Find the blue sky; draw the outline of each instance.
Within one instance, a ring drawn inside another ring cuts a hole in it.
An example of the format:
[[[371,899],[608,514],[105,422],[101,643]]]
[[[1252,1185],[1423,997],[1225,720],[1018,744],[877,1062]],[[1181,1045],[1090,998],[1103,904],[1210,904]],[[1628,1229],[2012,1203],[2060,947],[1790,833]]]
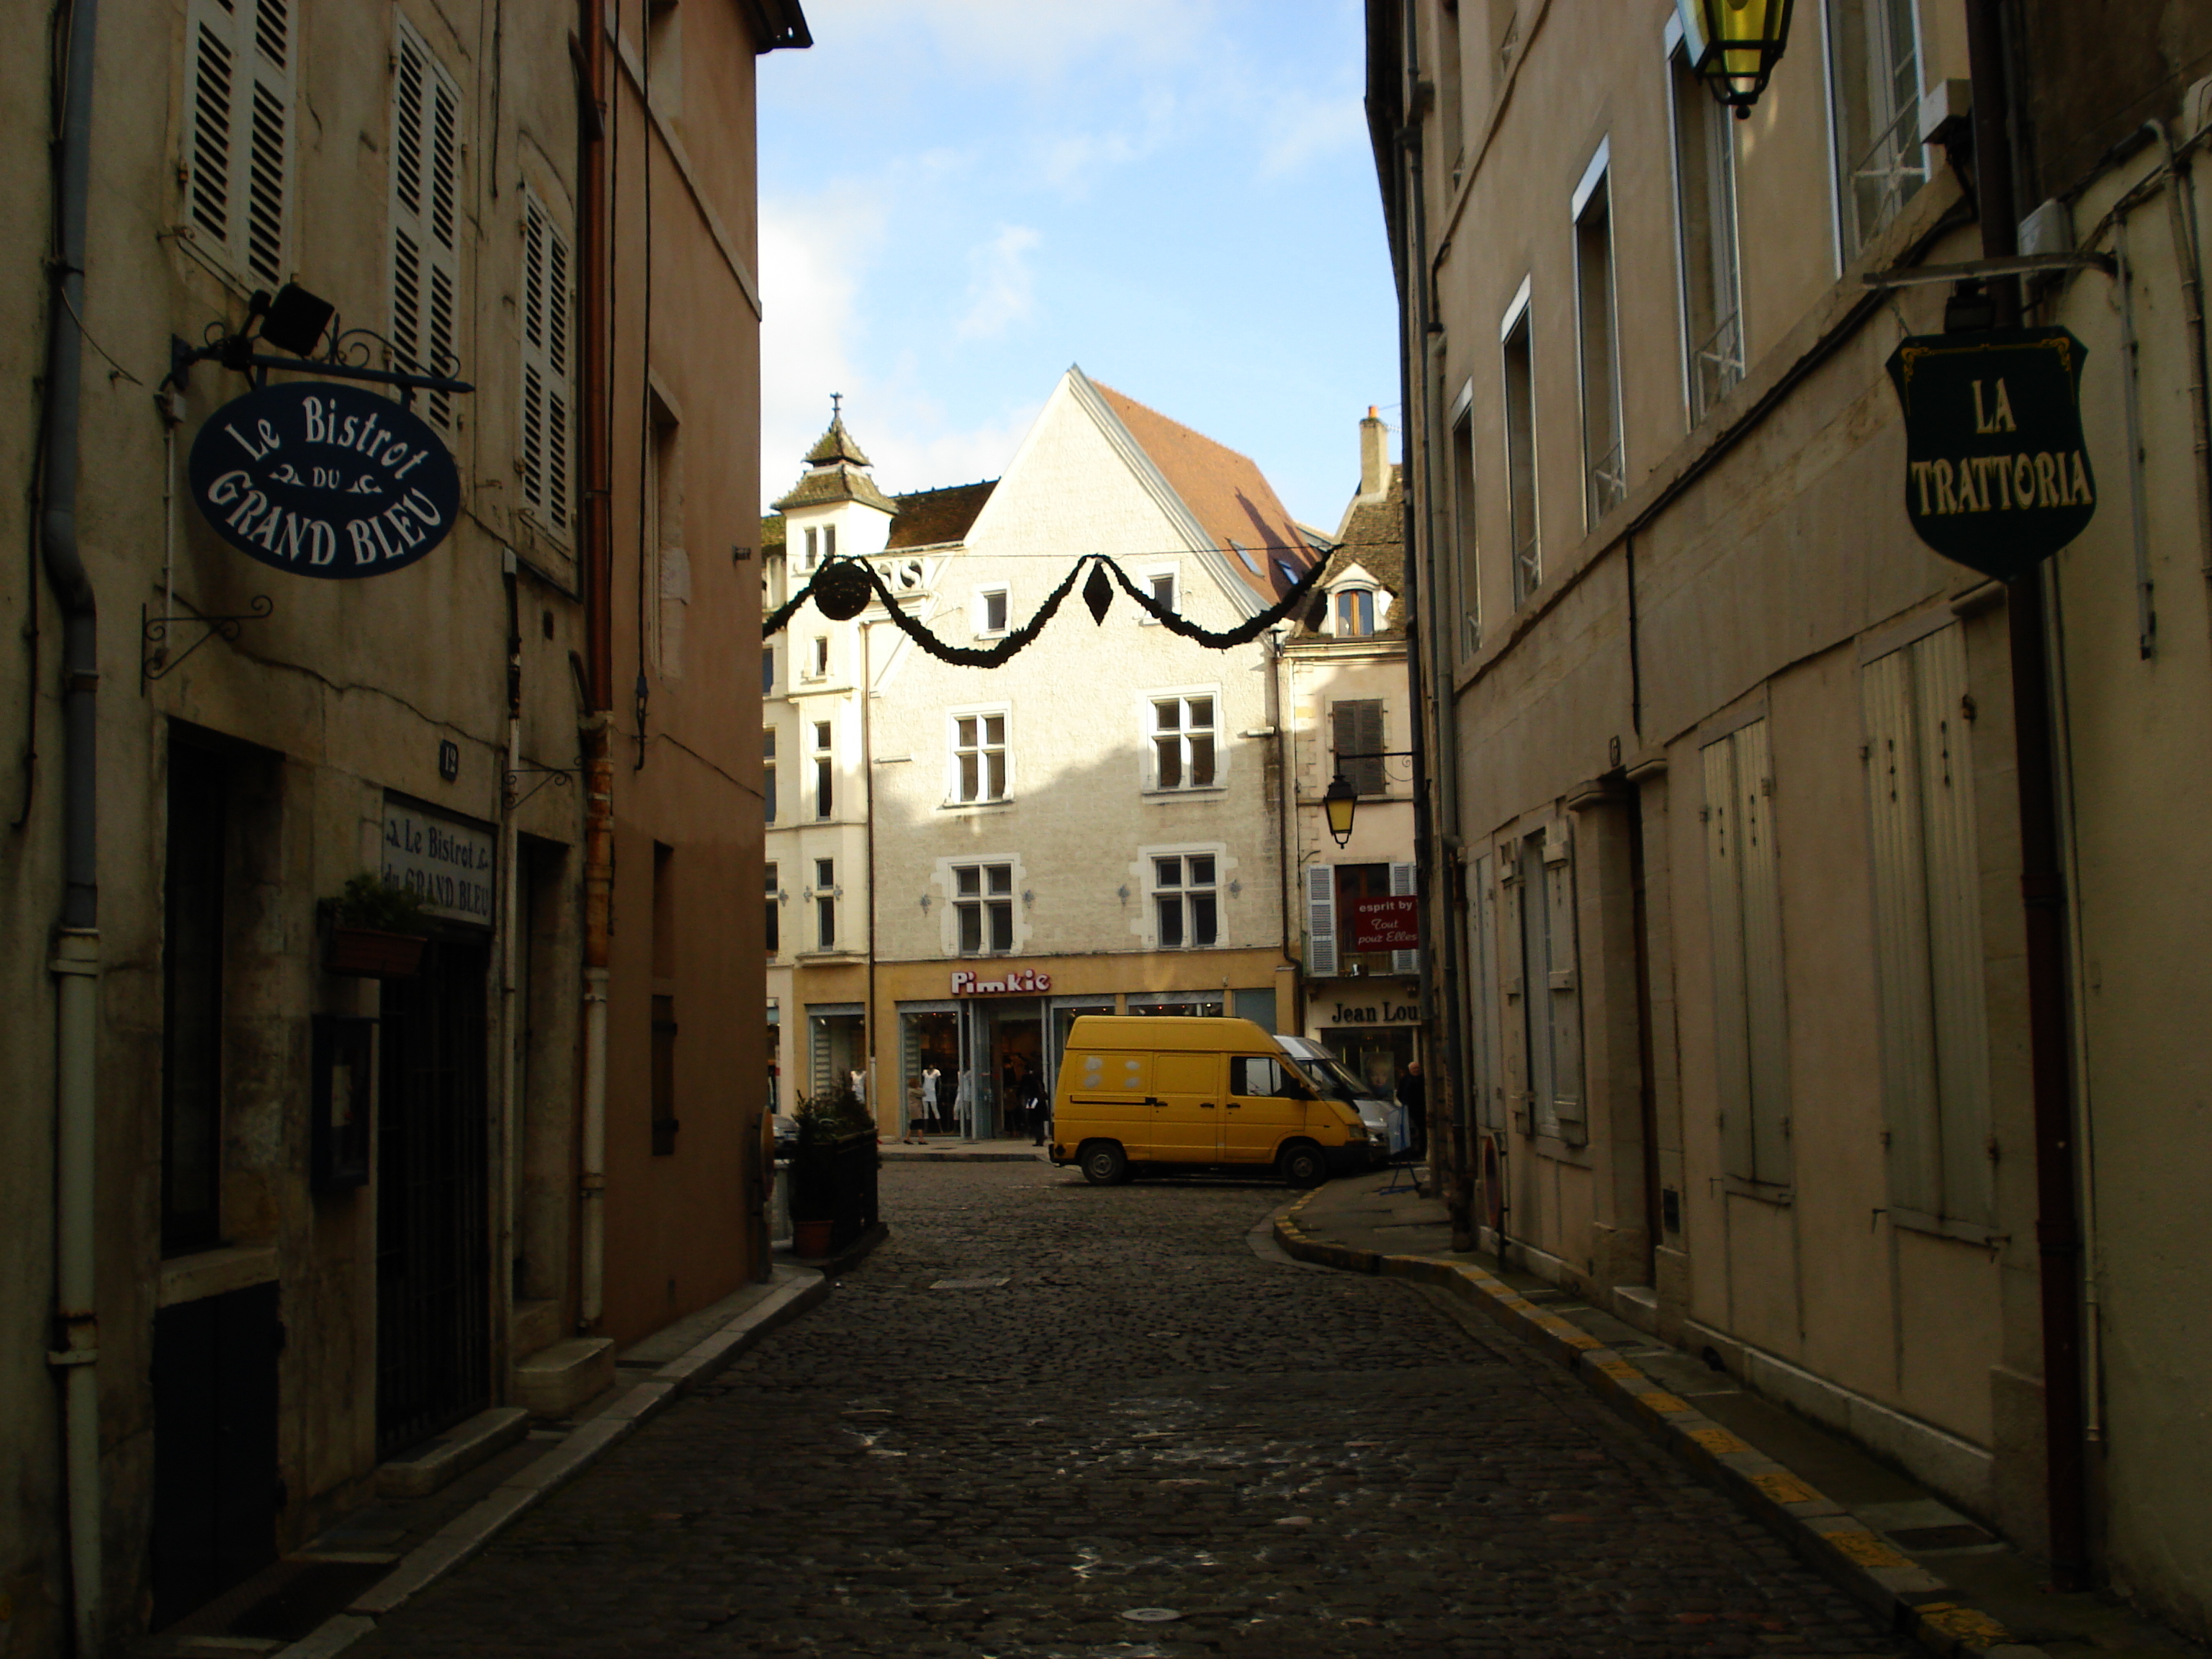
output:
[[[763,59],[760,79],[764,494],[787,490],[836,392],[883,486],[896,492],[998,476],[1062,370],[1070,365],[1255,459],[1295,516],[1331,532],[1358,480],[1357,422],[1372,403],[1397,427],[1393,299],[1375,179],[1360,106],[1363,44],[1359,0],[805,0],[816,46]]]

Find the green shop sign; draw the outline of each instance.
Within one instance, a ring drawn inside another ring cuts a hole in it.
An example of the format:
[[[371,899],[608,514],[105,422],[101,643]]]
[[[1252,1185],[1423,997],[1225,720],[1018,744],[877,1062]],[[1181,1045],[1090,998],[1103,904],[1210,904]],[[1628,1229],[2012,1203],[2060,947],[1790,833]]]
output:
[[[2000,580],[2014,580],[2079,535],[2094,515],[2097,495],[2080,423],[2079,392],[2085,348],[2067,329],[2047,328],[1907,337],[1887,362],[1905,416],[1908,461],[1905,493],[1908,517],[1920,538],[1941,555]]]

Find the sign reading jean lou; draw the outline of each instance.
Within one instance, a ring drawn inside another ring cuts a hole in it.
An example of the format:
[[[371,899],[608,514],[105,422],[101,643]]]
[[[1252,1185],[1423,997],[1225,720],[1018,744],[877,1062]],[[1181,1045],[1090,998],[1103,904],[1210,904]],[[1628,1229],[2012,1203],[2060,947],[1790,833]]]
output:
[[[450,533],[459,504],[459,482],[453,458],[426,423],[396,401],[359,387],[325,380],[266,386],[223,405],[207,419],[191,447],[187,470],[190,492],[211,527],[233,546],[270,567],[320,579],[351,579],[388,574],[424,557]]]
[[[2095,512],[2096,493],[2080,420],[2079,390],[2086,348],[2063,327],[1907,337],[1887,363],[1905,415],[1908,465],[1905,494],[1908,515],[1920,539],[1942,556],[2000,580],[2013,581],[2079,536]]]

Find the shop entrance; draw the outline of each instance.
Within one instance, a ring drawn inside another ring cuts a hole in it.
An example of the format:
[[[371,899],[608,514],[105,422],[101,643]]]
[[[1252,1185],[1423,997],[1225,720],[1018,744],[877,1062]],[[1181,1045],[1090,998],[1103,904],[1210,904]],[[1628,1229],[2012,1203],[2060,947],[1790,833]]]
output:
[[[811,1098],[827,1101],[848,1084],[867,1105],[866,1097],[864,1017],[861,1004],[810,1005],[808,1011],[809,1058],[807,1093]],[[856,1073],[861,1073],[856,1085],[853,1081]]]
[[[1020,1103],[1022,1079],[1034,1074],[1040,1091],[1048,1098],[1050,1085],[1043,1048],[1043,1004],[1038,998],[960,1003],[955,1018],[959,1044],[959,1066],[968,1114],[961,1127],[968,1138],[987,1139],[1029,1133],[1026,1115]]]
[[[965,1133],[965,1105],[959,1094],[961,1075],[959,1015],[956,1004],[900,1006],[899,1085],[908,1108],[907,1122],[918,1133]]]
[[[1381,1098],[1395,1098],[1397,1081],[1415,1056],[1413,1029],[1406,1027],[1338,1026],[1322,1028],[1319,1039]]]

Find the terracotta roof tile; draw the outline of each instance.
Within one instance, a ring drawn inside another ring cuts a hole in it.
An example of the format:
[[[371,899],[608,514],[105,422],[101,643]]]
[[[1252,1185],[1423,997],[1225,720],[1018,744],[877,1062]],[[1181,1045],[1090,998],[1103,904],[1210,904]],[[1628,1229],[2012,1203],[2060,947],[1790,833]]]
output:
[[[1262,569],[1258,574],[1234,551],[1228,554],[1229,568],[1267,604],[1279,599],[1311,562],[1314,552],[1257,465],[1250,459],[1094,380],[1092,386],[1149,457],[1217,547],[1241,546]],[[1285,563],[1296,574],[1285,575]]]

